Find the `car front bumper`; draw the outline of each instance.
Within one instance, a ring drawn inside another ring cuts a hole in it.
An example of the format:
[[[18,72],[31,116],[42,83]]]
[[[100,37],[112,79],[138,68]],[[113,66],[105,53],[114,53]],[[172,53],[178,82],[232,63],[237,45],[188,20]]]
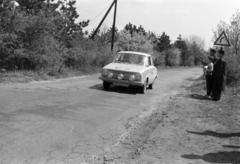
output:
[[[133,82],[125,80],[112,79],[103,77],[99,77],[99,79],[103,80],[104,82],[108,82],[114,85],[125,86],[143,86],[144,84],[144,82],[139,82],[133,81]]]

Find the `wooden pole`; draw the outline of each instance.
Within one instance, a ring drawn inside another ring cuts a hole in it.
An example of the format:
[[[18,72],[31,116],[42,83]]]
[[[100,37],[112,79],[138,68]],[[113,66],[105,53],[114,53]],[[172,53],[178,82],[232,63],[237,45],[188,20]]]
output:
[[[115,32],[116,16],[117,10],[117,0],[115,0],[115,6],[114,17],[112,29],[112,38],[111,51],[113,51],[114,44]]]
[[[94,39],[95,34],[97,33],[103,22],[110,11],[113,6],[115,2],[115,0],[114,0],[110,7],[101,21],[97,28],[92,35],[92,39]]]

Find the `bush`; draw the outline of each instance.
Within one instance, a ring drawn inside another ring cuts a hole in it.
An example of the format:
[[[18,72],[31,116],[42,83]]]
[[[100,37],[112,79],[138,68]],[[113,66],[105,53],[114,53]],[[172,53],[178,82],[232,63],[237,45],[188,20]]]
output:
[[[155,66],[164,66],[165,64],[165,58],[164,54],[161,53],[157,51],[153,51],[153,61]]]
[[[240,58],[235,56],[236,55],[230,54],[226,54],[226,58],[225,56],[227,63],[227,83],[234,83],[238,81],[239,81],[240,77]]]
[[[114,53],[110,51],[106,50],[103,50],[96,53],[95,61],[94,59],[92,66],[97,67],[102,67],[112,62],[112,61],[114,57]]]
[[[177,48],[172,48],[170,49],[166,51],[165,50],[165,54],[166,58],[165,56],[165,61],[167,66],[178,66],[180,64],[181,58],[181,53],[179,49]]]
[[[109,63],[113,60],[114,55],[113,55],[114,53],[109,50],[102,47],[97,47],[96,49],[88,50],[84,50],[81,48],[73,48],[68,50],[66,56],[64,56],[64,62],[65,64],[67,66],[65,67],[78,69],[84,67],[102,67]]]

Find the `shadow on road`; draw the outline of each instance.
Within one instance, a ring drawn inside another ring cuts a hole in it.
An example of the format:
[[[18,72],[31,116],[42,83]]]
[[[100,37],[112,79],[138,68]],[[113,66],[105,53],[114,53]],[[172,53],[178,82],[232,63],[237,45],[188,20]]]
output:
[[[199,100],[211,100],[206,98],[202,95],[198,94],[191,94],[189,95],[188,95],[185,97],[194,99]]]
[[[223,151],[225,152],[208,153],[203,155],[189,154],[182,155],[181,157],[187,159],[196,160],[200,159],[205,161],[209,163],[217,163],[219,164],[224,163],[228,163],[235,164],[240,163],[240,152],[236,151],[227,152]]]
[[[211,136],[215,137],[224,138],[239,137],[240,137],[240,133],[219,133],[212,131],[208,131],[200,132],[186,131],[189,133],[199,135]]]
[[[104,90],[103,88],[103,84],[96,84],[96,85],[89,87],[89,89],[102,90],[100,91],[111,92],[116,92],[124,94],[131,94],[136,95],[137,93],[137,88],[130,88],[128,87],[114,86],[112,84],[108,90]]]
[[[227,145],[221,145],[226,148],[227,148],[240,149],[240,146]]]

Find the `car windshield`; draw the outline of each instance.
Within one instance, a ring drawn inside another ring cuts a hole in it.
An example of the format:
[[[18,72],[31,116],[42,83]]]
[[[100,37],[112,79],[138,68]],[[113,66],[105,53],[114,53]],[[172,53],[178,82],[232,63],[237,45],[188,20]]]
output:
[[[122,63],[133,64],[140,65],[144,65],[144,63],[146,56],[132,53],[118,53],[115,58],[113,62],[116,63]]]

